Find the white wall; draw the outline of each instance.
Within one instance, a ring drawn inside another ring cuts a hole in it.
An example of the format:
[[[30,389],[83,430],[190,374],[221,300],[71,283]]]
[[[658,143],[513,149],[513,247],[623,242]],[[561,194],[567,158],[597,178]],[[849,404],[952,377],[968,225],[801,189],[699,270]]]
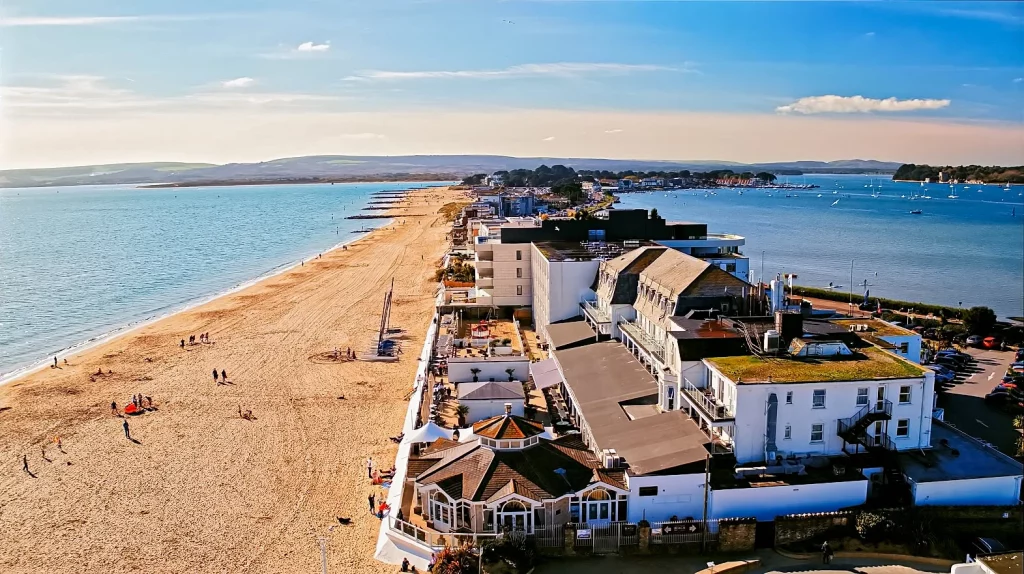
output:
[[[467,423],[471,425],[479,421],[496,416],[505,414],[504,404],[511,403],[512,415],[524,417],[524,402],[520,399],[504,399],[502,400],[460,400],[458,404],[467,406],[469,410],[467,417]]]
[[[791,384],[735,384],[712,370],[710,384],[727,404],[732,405],[736,416],[734,439],[737,459],[740,464],[763,461],[767,415],[766,405],[770,394],[774,392],[778,399],[778,409],[776,439],[777,452],[783,455],[794,453],[800,455],[837,455],[842,453],[843,440],[837,435],[838,420],[852,416],[862,408],[857,402],[857,389],[868,388],[868,401],[874,403],[878,387],[885,387],[885,398],[893,402],[892,420],[888,422],[888,434],[899,450],[930,447],[933,373],[927,373],[923,378],[879,381],[831,382]],[[826,390],[825,408],[812,408],[813,390]],[[822,423],[824,431],[822,442],[811,442],[811,430],[814,423]],[[901,419],[909,419],[909,437],[897,437],[897,422]],[[899,389],[905,385],[911,385],[911,402],[904,404],[899,403]],[[793,404],[786,404],[787,391],[793,391]],[[791,427],[791,439],[784,439],[787,424]]]
[[[755,517],[760,521],[772,521],[778,516],[797,513],[809,513],[834,511],[844,507],[859,505],[866,501],[868,486],[868,480],[769,487],[712,490],[709,516],[717,519],[735,517]]]
[[[627,484],[629,488],[628,519],[632,523],[645,518],[649,521],[668,521],[673,514],[683,519],[690,516],[700,521],[703,515],[704,493],[704,473],[697,474],[656,476],[627,476]],[[646,486],[658,486],[658,496],[639,496],[639,489]]]
[[[985,505],[1018,505],[1022,478],[1018,476],[997,477],[916,483],[910,483],[915,505],[947,505],[962,506]]]
[[[478,376],[480,382],[486,382],[492,378],[496,381],[508,381],[508,375],[504,370],[510,368],[516,369],[513,375],[516,380],[524,382],[528,380],[529,359],[525,357],[516,357],[515,360],[490,360],[483,358],[463,362],[459,359],[448,359],[449,379],[452,383],[473,382],[473,375],[470,369],[477,368],[482,369]]]
[[[580,312],[579,304],[583,300],[591,300],[596,296],[591,289],[599,267],[599,261],[549,261],[534,244],[530,244],[532,264],[532,295],[533,315],[535,330],[539,333],[545,333],[544,327],[552,323],[578,316]]]

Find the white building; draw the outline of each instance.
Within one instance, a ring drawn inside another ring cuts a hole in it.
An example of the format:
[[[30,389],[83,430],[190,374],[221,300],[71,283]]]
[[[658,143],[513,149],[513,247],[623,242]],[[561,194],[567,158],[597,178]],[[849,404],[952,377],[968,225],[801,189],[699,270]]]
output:
[[[525,227],[535,227],[539,222],[532,218],[511,218],[495,224],[481,224],[479,232],[474,238],[477,297],[478,303],[496,306],[507,306],[518,307],[532,305],[532,295],[531,266],[530,260],[531,250],[529,243],[502,244],[500,230],[502,226]]]
[[[866,319],[836,319],[831,322],[856,333],[862,338],[872,341],[876,345],[915,363],[921,364],[921,336],[913,331],[874,318]]]
[[[479,421],[507,413],[519,417],[524,417],[525,395],[521,381],[496,381],[494,382],[465,382],[458,385],[458,399],[459,405],[467,407],[469,411],[466,417],[467,424],[473,424]]]

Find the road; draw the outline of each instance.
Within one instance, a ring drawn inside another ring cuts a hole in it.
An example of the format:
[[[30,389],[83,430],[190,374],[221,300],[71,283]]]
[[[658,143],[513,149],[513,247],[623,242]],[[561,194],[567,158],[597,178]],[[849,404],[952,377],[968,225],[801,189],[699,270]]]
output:
[[[983,399],[1001,379],[1013,358],[1014,352],[982,349],[969,349],[968,352],[975,358],[975,362],[963,373],[958,375],[954,384],[944,393],[939,393],[938,406],[945,409],[945,421],[954,425],[959,429],[973,436],[989,442],[1005,453],[1014,456],[1016,449],[1016,440],[1020,435],[1012,426],[1013,415],[986,404]]]
[[[785,557],[770,550],[759,550],[749,556],[738,557],[734,556],[723,557],[688,555],[630,556],[626,557],[613,555],[601,557],[564,559],[546,561],[535,570],[535,574],[647,574],[653,572],[661,574],[692,574],[707,567],[710,559],[720,563],[732,560],[756,558],[761,559],[761,566],[748,571],[757,574],[792,572],[841,573],[859,572],[865,574],[920,574],[940,572],[949,572],[949,568],[908,561],[901,561],[870,559],[851,559],[837,558],[827,568],[816,559],[806,560],[796,560]]]

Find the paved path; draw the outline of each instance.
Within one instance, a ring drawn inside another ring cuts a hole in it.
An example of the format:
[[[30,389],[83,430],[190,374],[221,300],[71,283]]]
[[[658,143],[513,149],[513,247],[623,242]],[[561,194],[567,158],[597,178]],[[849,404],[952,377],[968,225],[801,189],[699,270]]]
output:
[[[710,557],[689,555],[666,555],[638,557],[611,556],[570,559],[552,559],[536,569],[535,574],[690,574],[706,568],[709,560],[725,561],[754,558],[762,559],[761,567],[748,571],[755,574],[791,572],[816,572],[821,573],[858,572],[864,574],[916,574],[948,572],[948,568],[907,561],[896,563],[887,560],[867,559],[854,560],[838,558],[826,567],[818,559],[806,560],[796,560],[785,557],[770,550],[760,550],[749,556]]]

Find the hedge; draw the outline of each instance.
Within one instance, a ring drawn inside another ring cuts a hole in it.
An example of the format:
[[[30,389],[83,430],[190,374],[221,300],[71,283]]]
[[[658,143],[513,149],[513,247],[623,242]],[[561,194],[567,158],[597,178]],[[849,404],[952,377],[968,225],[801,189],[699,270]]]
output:
[[[959,318],[963,309],[945,306],[875,297],[868,297],[872,301],[880,301],[883,308],[895,310],[906,309],[914,309],[915,313],[924,314],[932,314],[939,317],[942,311],[946,312],[948,318]],[[795,286],[790,290],[793,294],[840,302],[849,302],[851,296],[848,292],[800,286]],[[863,301],[863,296],[859,297],[855,295],[853,300],[858,304]]]

